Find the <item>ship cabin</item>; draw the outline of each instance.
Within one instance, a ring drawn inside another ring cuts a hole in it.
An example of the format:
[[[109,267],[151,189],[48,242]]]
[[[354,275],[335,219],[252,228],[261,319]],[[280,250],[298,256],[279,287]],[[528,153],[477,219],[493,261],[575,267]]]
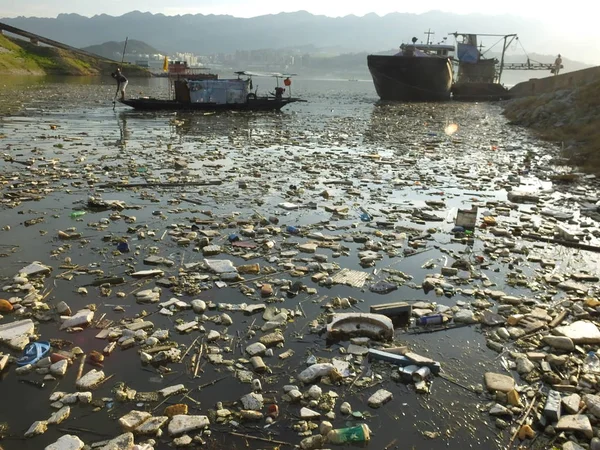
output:
[[[395,56],[432,57],[452,58],[455,48],[453,45],[441,44],[419,44],[415,43],[413,44],[402,44],[400,48],[400,52]]]

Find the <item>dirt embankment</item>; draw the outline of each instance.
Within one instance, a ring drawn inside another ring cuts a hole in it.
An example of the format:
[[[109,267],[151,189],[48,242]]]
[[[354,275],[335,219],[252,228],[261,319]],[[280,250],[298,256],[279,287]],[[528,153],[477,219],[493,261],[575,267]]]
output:
[[[85,76],[98,76],[110,74],[116,68],[115,63],[105,59],[82,55],[66,50],[43,46],[38,46],[20,39],[15,39],[0,35],[0,74],[7,75],[62,75]],[[129,77],[149,77],[150,73],[141,68],[131,66],[126,69]]]
[[[539,96],[516,99],[507,104],[504,113],[511,123],[532,128],[544,139],[563,143],[564,149],[564,156],[568,158],[570,163],[577,166],[582,170],[594,173],[600,173],[600,79],[574,89],[560,90]]]

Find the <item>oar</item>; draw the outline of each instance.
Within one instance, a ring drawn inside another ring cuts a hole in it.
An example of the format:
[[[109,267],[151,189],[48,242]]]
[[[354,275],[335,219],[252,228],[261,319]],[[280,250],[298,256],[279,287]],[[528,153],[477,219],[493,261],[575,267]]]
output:
[[[124,44],[124,48],[123,50],[121,63],[119,67],[122,69],[124,61],[124,57],[126,50],[126,49],[128,42],[128,38],[127,36]],[[118,88],[117,91],[115,94],[113,101],[113,109],[115,109],[116,104],[116,100],[118,93]],[[118,87],[120,86],[118,83]]]

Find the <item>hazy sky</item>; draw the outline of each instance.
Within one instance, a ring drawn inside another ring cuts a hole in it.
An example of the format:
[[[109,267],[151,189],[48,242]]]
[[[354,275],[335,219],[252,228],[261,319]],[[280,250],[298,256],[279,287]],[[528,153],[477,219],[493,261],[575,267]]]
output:
[[[60,13],[76,13],[87,16],[104,13],[112,15],[120,15],[133,10],[147,11],[171,15],[192,13],[213,14],[228,14],[240,17],[247,17],[284,11],[306,10],[312,13],[333,16],[341,16],[349,14],[363,15],[372,12],[382,15],[392,12],[402,12],[421,13],[432,10],[441,10],[459,13],[512,14],[538,18],[543,21],[557,23],[573,29],[577,26],[592,25],[600,12],[600,3],[595,0],[573,0],[564,7],[557,7],[552,1],[528,0],[464,0],[458,1],[440,0],[414,1],[382,0],[358,1],[352,0],[189,0],[44,0],[0,0],[0,17],[33,16],[54,17]]]

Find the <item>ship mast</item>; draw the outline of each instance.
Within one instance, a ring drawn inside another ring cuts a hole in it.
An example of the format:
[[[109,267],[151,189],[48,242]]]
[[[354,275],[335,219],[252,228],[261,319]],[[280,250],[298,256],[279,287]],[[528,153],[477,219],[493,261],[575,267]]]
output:
[[[507,49],[516,37],[518,35],[514,34],[510,34],[512,35],[505,35],[504,38],[503,48],[502,52],[500,65],[498,79],[498,83],[500,83],[504,67],[504,63],[505,53]],[[510,38],[510,40],[507,39]]]
[[[429,30],[423,34],[426,34],[427,36],[427,45],[431,44],[430,43],[430,39],[431,35],[433,35],[436,33],[432,32],[431,33],[431,29],[427,29]]]

